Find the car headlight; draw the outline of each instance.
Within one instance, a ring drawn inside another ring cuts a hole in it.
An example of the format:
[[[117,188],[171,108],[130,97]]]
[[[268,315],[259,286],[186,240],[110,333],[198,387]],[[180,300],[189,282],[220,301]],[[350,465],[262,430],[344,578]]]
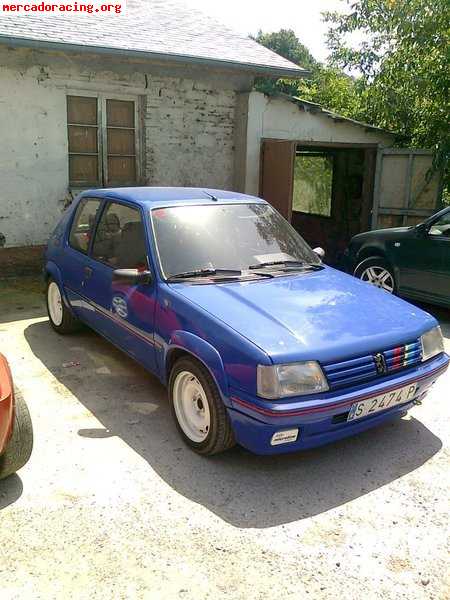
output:
[[[421,336],[422,354],[422,361],[427,360],[439,354],[444,352],[444,343],[442,334],[440,326],[436,326]]]
[[[316,361],[307,361],[295,363],[268,366],[262,365],[258,365],[257,370],[257,394],[263,398],[272,399],[323,392],[329,389],[327,381],[319,365]]]

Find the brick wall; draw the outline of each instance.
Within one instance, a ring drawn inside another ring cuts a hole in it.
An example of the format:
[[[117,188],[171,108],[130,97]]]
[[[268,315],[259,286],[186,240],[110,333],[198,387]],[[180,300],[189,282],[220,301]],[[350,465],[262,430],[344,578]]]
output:
[[[0,248],[0,278],[13,276],[33,274],[39,274],[42,270],[44,257],[45,245],[29,246],[7,248]]]

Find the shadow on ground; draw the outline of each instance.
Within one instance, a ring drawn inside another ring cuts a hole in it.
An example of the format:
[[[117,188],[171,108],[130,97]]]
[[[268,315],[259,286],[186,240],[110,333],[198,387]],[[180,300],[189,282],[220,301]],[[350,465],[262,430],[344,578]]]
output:
[[[10,322],[26,319],[40,317],[46,315],[45,299],[43,282],[39,277],[33,276],[24,276],[14,278],[0,279],[0,324]]]
[[[23,489],[22,481],[18,475],[14,474],[5,479],[0,481],[0,510],[15,502],[22,495]]]
[[[420,422],[413,418],[397,420],[358,436],[328,446],[298,454],[273,457],[258,457],[238,448],[209,459],[199,457],[183,445],[172,421],[164,389],[159,382],[130,359],[99,336],[87,330],[75,335],[63,337],[56,335],[45,321],[31,324],[24,332],[32,352],[49,370],[102,424],[104,428],[79,430],[78,435],[88,438],[103,438],[118,436],[145,459],[164,481],[180,494],[204,506],[232,525],[244,528],[265,528],[306,518],[332,509],[379,488],[420,467],[441,448],[441,441]],[[62,367],[70,361],[74,363],[73,367]]]

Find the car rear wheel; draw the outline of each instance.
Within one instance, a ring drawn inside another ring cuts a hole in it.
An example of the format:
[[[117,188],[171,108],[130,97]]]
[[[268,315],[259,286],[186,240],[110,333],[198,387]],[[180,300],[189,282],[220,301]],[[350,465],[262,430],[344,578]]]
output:
[[[51,327],[60,334],[66,334],[74,332],[80,328],[80,324],[79,320],[75,318],[69,309],[65,305],[59,286],[54,279],[50,278],[47,283],[47,310]]]
[[[366,259],[359,263],[354,272],[354,276],[360,279],[392,294],[396,292],[396,285],[394,273],[392,268],[387,261],[380,257],[372,257]]]
[[[5,451],[0,458],[0,480],[10,476],[24,466],[30,458],[33,446],[33,432],[31,418],[26,403],[20,394],[16,394],[15,403],[15,415],[12,435]]]
[[[172,369],[169,380],[169,399],[173,415],[178,429],[185,442],[198,453],[204,455],[212,455],[223,451],[235,445],[235,440],[228,415],[215,383],[206,368],[195,360],[188,357],[183,357],[176,361]]]

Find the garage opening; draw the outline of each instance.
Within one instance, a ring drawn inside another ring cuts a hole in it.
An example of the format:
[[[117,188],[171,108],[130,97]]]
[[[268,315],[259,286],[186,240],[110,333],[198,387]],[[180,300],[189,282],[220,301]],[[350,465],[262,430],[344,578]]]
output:
[[[341,263],[343,253],[353,235],[370,229],[376,154],[376,147],[357,147],[344,144],[336,145],[324,145],[278,140],[264,140],[262,150],[261,195],[270,202],[286,217],[308,242],[313,247],[320,246],[325,249],[328,263],[337,265]]]

